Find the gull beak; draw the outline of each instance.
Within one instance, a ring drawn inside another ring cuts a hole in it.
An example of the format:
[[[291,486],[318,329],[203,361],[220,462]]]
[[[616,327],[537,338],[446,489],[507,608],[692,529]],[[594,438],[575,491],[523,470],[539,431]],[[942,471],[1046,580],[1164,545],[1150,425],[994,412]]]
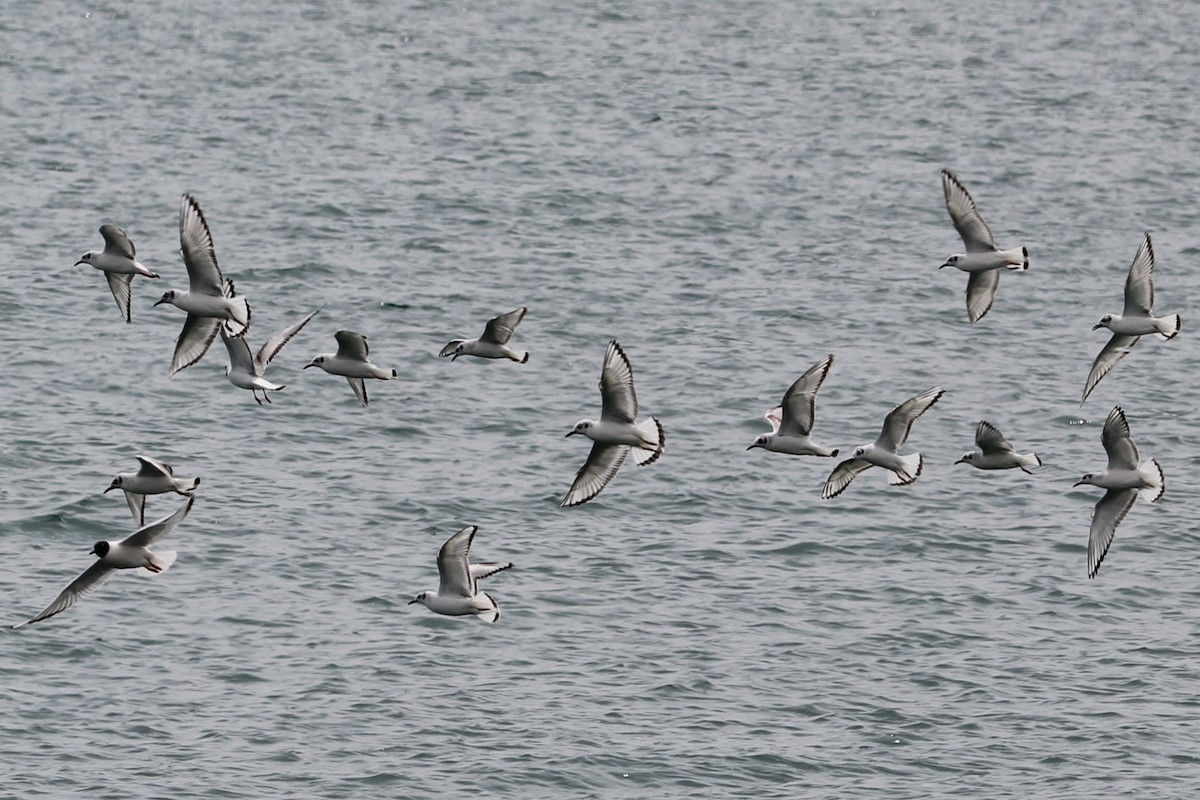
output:
[[[1079,486],[1083,484],[1083,483],[1082,479],[1074,484],[1072,488],[1074,488]]]
[[[80,260],[76,262],[75,263],[73,266],[78,266],[78,265],[86,263],[85,261],[81,260]]]
[[[304,366],[303,369],[306,369],[310,367],[317,366],[317,363],[314,361]]]
[[[162,298],[161,298],[153,304],[153,306],[157,306],[162,304],[167,301],[166,300]]]
[[[566,434],[564,438],[568,438],[573,435],[574,435],[578,434],[576,430],[572,430]]]
[[[89,554],[98,556],[99,558],[99,552],[98,554],[94,545],[93,547],[89,552]]]
[[[955,462],[953,463],[956,465],[961,463],[965,463],[966,459],[965,458],[961,458]]]
[[[105,489],[102,493],[102,494],[106,494],[107,492],[120,487],[118,487],[114,485],[111,485]]]
[[[757,443],[753,443],[748,447],[745,449],[748,451],[762,446]]]
[[[414,599],[410,601],[405,605],[410,605],[418,603],[418,599]]]
[[[1097,324],[1093,326],[1091,330],[1094,331],[1104,327],[1102,323],[1097,323]]]
[[[939,270],[947,266],[951,266],[950,262],[946,262],[944,263],[938,267]]]
[[[456,360],[461,354],[457,352],[451,356],[451,360],[452,362]]]

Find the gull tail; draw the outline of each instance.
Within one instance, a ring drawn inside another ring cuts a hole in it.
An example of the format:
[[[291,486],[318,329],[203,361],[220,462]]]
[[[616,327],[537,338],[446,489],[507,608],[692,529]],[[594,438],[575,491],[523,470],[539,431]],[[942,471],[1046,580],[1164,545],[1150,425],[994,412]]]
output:
[[[522,364],[527,363],[529,359],[529,355],[527,351],[514,351],[512,355],[509,356],[509,358]]]
[[[1165,341],[1169,341],[1177,336],[1181,328],[1181,317],[1177,313],[1169,316],[1154,319],[1154,322],[1157,329],[1156,336]]]
[[[134,574],[145,576],[153,576],[168,571],[175,562],[177,557],[177,551],[153,551],[151,554],[151,560],[157,571],[145,567],[141,567],[134,570]]]
[[[1039,467],[1043,465],[1042,459],[1035,453],[1019,455],[1020,463],[1019,465],[1021,470],[1029,474],[1033,474],[1029,468],[1032,467]]]
[[[501,615],[498,606],[488,593],[480,593],[480,596],[484,598],[491,604],[490,608],[484,609],[478,612],[478,616],[490,623],[494,623],[498,621]]]
[[[1153,503],[1160,499],[1165,491],[1165,477],[1160,466],[1156,460],[1150,459],[1139,465],[1138,470],[1140,476],[1147,482],[1148,486],[1138,491],[1139,498],[1147,502]]]
[[[251,310],[247,299],[236,294],[235,288],[232,280],[226,280],[225,287],[225,297],[232,302],[233,306],[230,311],[231,316],[224,323],[225,332],[232,338],[239,338],[247,332],[250,324]]]
[[[655,462],[661,455],[665,447],[665,431],[657,418],[652,417],[636,425],[641,439],[648,445],[653,443],[653,447],[635,447],[631,448],[635,463],[639,466],[646,466]]]
[[[916,481],[923,469],[923,457],[919,452],[908,456],[900,456],[902,463],[901,471],[887,470],[888,485],[908,485]]]
[[[195,477],[190,486],[184,486],[183,490],[179,493],[187,496],[192,496],[192,494],[199,486],[201,482],[201,477]]]
[[[1025,271],[1029,269],[1030,265],[1030,261],[1027,247],[1024,246],[1000,252],[1005,257],[1007,269],[1017,271]]]

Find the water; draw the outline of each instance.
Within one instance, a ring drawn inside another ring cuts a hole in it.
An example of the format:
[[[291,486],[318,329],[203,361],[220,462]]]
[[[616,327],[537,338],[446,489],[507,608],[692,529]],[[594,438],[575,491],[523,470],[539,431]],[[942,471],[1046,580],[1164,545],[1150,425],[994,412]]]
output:
[[[1198,114],[1200,10],[1186,3],[1034,10],[816,3],[424,3],[193,3],[183,12],[142,3],[17,2],[0,14],[0,240],[5,390],[0,395],[0,583],[5,621],[31,616],[87,564],[91,542],[131,530],[124,502],[100,491],[142,451],[205,479],[194,512],[164,546],[181,551],[173,571],[152,581],[123,574],[58,619],[1,635],[0,794],[15,797],[798,797],[802,796],[1185,797],[1195,792],[1196,653],[1196,369]],[[222,347],[171,380],[166,373],[183,314],[151,302],[185,277],[177,253],[177,202],[194,191],[210,220],[221,265],[255,306],[251,345],[317,306],[324,309],[267,372],[289,388],[264,408],[224,381]],[[907,490],[868,472],[836,501],[818,499],[831,462],[744,451],[790,381],[828,352],[837,358],[818,405],[817,440],[845,449],[872,439],[890,407],[935,383],[948,393],[913,429],[927,471]],[[556,508],[588,448],[562,434],[598,409],[599,361],[611,336],[631,354],[643,410],[664,420],[668,453],[644,471],[628,465],[597,501],[576,510]],[[1104,463],[1099,426],[1115,403],[1126,408],[1137,445],[1164,465],[1169,491],[1157,506],[1134,505],[1096,581],[1084,575],[1088,518],[1099,492],[1070,485]],[[958,172],[1003,246],[1029,245],[1033,270],[1004,277],[991,315],[967,326],[963,274],[935,268],[960,246],[942,205],[939,168]],[[1183,313],[1184,333],[1172,343],[1146,341],[1078,408],[1085,374],[1108,334],[1089,330],[1101,313],[1119,311],[1124,274],[1146,229],[1159,254],[1158,311]],[[463,524],[480,524],[475,556],[518,565],[487,582],[504,615],[498,624],[438,617],[405,602],[436,583],[436,548]],[[106,222],[123,226],[162,281],[134,281],[133,326],[124,326],[99,273],[73,264]],[[343,380],[299,369],[344,327],[370,335],[374,361],[401,372],[360,409]],[[531,309],[514,344],[533,353],[528,365],[438,360],[437,349],[522,303]],[[1047,462],[1034,477],[952,467],[983,417]],[[169,514],[176,499],[151,497],[148,515]]]

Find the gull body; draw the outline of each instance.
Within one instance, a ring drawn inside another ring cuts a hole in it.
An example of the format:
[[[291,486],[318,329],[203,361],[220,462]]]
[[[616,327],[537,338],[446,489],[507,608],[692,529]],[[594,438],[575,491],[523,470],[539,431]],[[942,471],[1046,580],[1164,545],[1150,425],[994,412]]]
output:
[[[580,420],[566,436],[583,435],[594,443],[585,463],[578,472],[560,507],[579,505],[588,501],[600,493],[615,476],[630,451],[639,466],[646,466],[657,461],[665,448],[665,432],[660,422],[654,417],[637,423],[638,407],[630,362],[619,344],[614,340],[609,342],[605,355],[600,383],[602,406],[600,420]]]
[[[809,455],[823,457],[835,457],[839,450],[826,448],[811,441],[810,437],[815,419],[815,402],[816,396],[832,365],[833,359],[832,353],[810,368],[795,381],[785,394],[780,405],[767,413],[764,418],[771,424],[772,432],[758,437],[746,450],[760,448],[773,452],[795,455]]]
[[[190,479],[176,478],[170,465],[147,456],[135,456],[141,465],[138,472],[118,473],[103,493],[116,489],[123,490],[125,498],[136,522],[140,525],[145,525],[144,515],[146,495],[173,492],[190,498],[202,480],[198,477]]]
[[[498,606],[488,593],[478,592],[477,581],[512,567],[512,563],[493,562],[474,564],[469,563],[470,548],[478,527],[473,525],[461,530],[449,538],[438,551],[437,561],[440,581],[438,590],[422,592],[407,604],[421,604],[437,614],[453,616],[478,615],[492,624],[501,616]]]
[[[350,386],[361,403],[365,406],[369,403],[365,379],[388,380],[397,377],[397,372],[379,367],[369,361],[369,345],[365,336],[351,331],[343,330],[334,334],[338,344],[338,352],[321,354],[313,358],[303,369],[315,366],[330,374],[346,377]]]
[[[950,266],[969,273],[966,298],[969,321],[973,324],[986,315],[992,306],[998,288],[1000,268],[1021,271],[1029,269],[1028,249],[1022,246],[1005,250],[998,249],[989,227],[977,210],[971,196],[953,173],[943,168],[941,175],[946,206],[953,223],[964,243],[967,252],[951,255],[939,268]]]
[[[979,422],[975,435],[975,443],[979,450],[964,454],[956,463],[965,463],[982,470],[999,470],[1017,468],[1032,475],[1029,468],[1042,465],[1041,458],[1034,453],[1018,454],[1013,447],[991,423],[984,420]]]
[[[517,326],[525,316],[528,308],[522,307],[490,319],[485,327],[485,331],[478,339],[466,340],[452,340],[439,353],[440,357],[451,357],[452,362],[462,355],[470,355],[482,358],[495,359],[507,359],[526,364],[529,358],[528,352],[513,350],[507,346],[513,335]]]
[[[919,453],[902,456],[897,451],[905,443],[914,422],[939,400],[944,393],[943,388],[935,386],[899,405],[886,416],[881,432],[875,441],[856,448],[851,457],[838,464],[827,479],[822,491],[822,499],[836,497],[848,487],[855,477],[873,466],[879,466],[886,470],[889,485],[907,485],[916,481],[923,469],[923,456]]]
[[[216,338],[218,331],[232,337],[242,337],[249,328],[251,313],[247,298],[237,296],[232,282],[223,277],[216,258],[210,231],[196,200],[190,194],[183,194],[180,208],[180,230],[181,252],[189,277],[188,291],[170,289],[154,305],[171,304],[187,312],[188,316],[177,340],[171,368],[172,375],[200,360]]]
[[[1108,328],[1114,334],[1094,360],[1086,382],[1081,405],[1104,377],[1125,357],[1142,336],[1154,334],[1163,340],[1172,340],[1181,330],[1181,317],[1177,314],[1153,317],[1155,256],[1149,232],[1145,234],[1128,272],[1124,290],[1124,307],[1121,315],[1105,314],[1092,329]]]
[[[272,383],[263,377],[265,369],[286,344],[321,310],[317,309],[298,322],[280,331],[265,342],[258,352],[252,357],[244,337],[231,337],[222,330],[221,335],[231,361],[225,370],[229,382],[237,387],[250,390],[258,404],[271,402],[267,393],[281,391],[285,386]]]
[[[132,569],[143,575],[155,575],[167,571],[176,559],[175,551],[151,551],[150,545],[169,534],[189,512],[195,500],[190,497],[178,510],[171,515],[139,529],[121,541],[100,541],[95,543],[90,553],[97,556],[97,560],[65,588],[49,605],[33,618],[12,627],[17,628],[49,618],[64,611],[100,587],[119,569]]]
[[[1148,502],[1155,503],[1165,491],[1165,477],[1158,462],[1152,459],[1139,463],[1139,455],[1122,408],[1116,405],[1107,417],[1102,433],[1102,443],[1109,459],[1105,472],[1085,474],[1074,486],[1091,485],[1106,489],[1106,493],[1097,503],[1093,512],[1088,544],[1088,577],[1094,579],[1112,543],[1116,528],[1139,497]]]
[[[155,279],[159,278],[158,274],[152,271],[136,260],[136,250],[131,240],[121,228],[111,225],[102,225],[99,230],[105,241],[105,248],[100,251],[90,251],[83,254],[75,265],[87,264],[104,273],[111,292],[122,316],[127,323],[131,323],[131,284],[135,275]]]

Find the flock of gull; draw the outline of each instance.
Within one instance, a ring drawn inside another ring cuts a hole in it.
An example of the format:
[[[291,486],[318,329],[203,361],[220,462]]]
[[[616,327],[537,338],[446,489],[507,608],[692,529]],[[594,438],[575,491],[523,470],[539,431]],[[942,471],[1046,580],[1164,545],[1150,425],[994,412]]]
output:
[[[187,313],[171,362],[171,375],[200,361],[219,334],[228,352],[227,378],[234,386],[249,390],[260,405],[285,388],[263,377],[269,363],[321,310],[317,309],[272,336],[252,355],[246,337],[251,325],[251,306],[220,271],[208,225],[194,197],[185,193],[180,204],[180,251],[189,277],[189,290],[168,289],[154,305],[171,304]],[[177,553],[149,547],[172,532],[191,510],[201,478],[177,479],[170,464],[139,454],[139,471],[118,474],[104,492],[121,489],[138,528],[122,541],[97,541],[90,552],[97,559],[38,614],[14,628],[56,616],[104,584],[119,569],[152,576],[169,570]],[[612,481],[630,453],[638,466],[652,465],[663,455],[666,439],[663,424],[653,416],[640,421],[631,362],[616,340],[608,342],[601,370],[599,419],[581,419],[566,436],[581,435],[592,441],[590,452],[560,504],[564,508],[592,501]],[[1110,547],[1117,527],[1138,498],[1154,503],[1166,489],[1163,471],[1156,460],[1141,461],[1122,408],[1110,411],[1100,437],[1108,459],[1105,471],[1085,474],[1076,485],[1093,485],[1106,490],[1093,511],[1087,551],[1087,573],[1094,579]],[[974,324],[992,309],[1002,270],[1027,271],[1031,261],[1026,247],[1000,250],[969,193],[951,171],[941,171],[946,208],[967,252],[949,256],[943,264],[968,273],[966,303],[969,321]],[[1127,274],[1122,314],[1104,314],[1093,329],[1108,328],[1113,336],[1096,357],[1087,378],[1080,405],[1144,335],[1172,340],[1182,328],[1179,314],[1154,317],[1154,252],[1149,234],[1145,234]],[[826,478],[821,497],[838,497],[858,475],[876,466],[885,471],[888,485],[912,485],[923,472],[924,456],[901,453],[915,422],[945,394],[937,385],[901,403],[886,416],[877,439],[854,449]],[[478,581],[513,566],[510,562],[470,562],[470,550],[478,526],[467,526],[450,537],[438,551],[439,590],[422,592],[413,599],[435,613],[453,616],[476,615],[494,623],[501,614],[492,596],[478,590]],[[779,405],[765,414],[772,431],[757,437],[748,448],[799,456],[836,457],[840,452],[812,441],[817,393],[835,361],[832,353],[814,364],[789,387]],[[160,276],[137,261],[133,243],[120,227],[102,225],[103,250],[84,253],[78,261],[103,272],[123,319],[130,324],[133,277],[156,279]],[[346,378],[360,404],[369,404],[366,380],[390,380],[398,373],[371,363],[366,336],[343,329],[336,333],[337,352],[317,355],[306,365]],[[530,354],[508,346],[527,309],[522,307],[489,320],[480,338],[450,341],[438,354],[453,360],[466,355],[526,363]],[[1035,453],[1020,454],[992,423],[981,419],[975,432],[975,449],[956,461],[983,470],[1019,469],[1027,473],[1043,463]],[[174,493],[188,498],[176,512],[147,525],[144,518],[147,495]]]

